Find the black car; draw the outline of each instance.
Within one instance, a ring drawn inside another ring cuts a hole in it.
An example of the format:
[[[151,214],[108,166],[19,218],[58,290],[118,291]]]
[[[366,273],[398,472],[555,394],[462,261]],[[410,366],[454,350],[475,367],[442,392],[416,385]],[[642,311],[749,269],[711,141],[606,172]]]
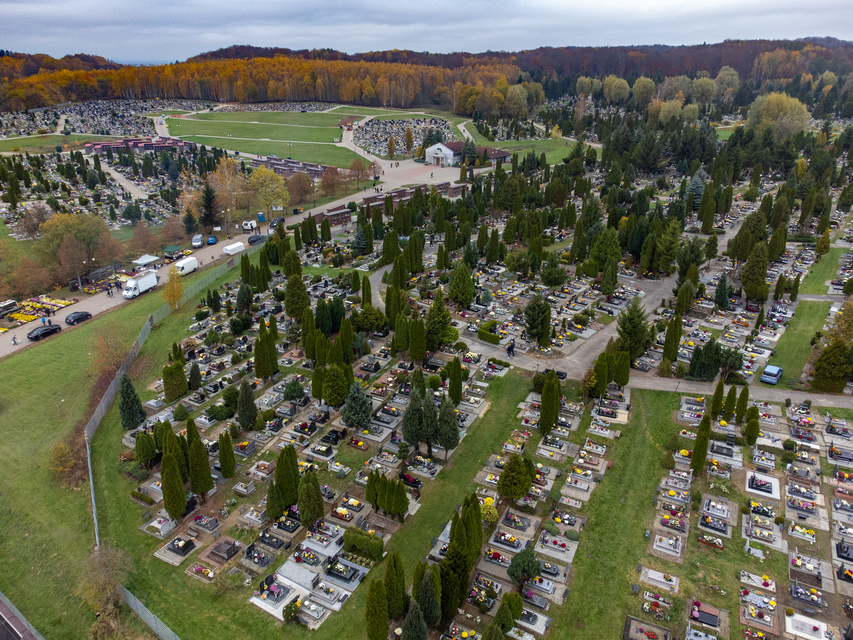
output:
[[[69,314],[65,319],[65,323],[69,325],[74,325],[89,319],[92,317],[91,313],[84,311],[77,311]]]
[[[249,246],[264,242],[266,239],[264,236],[260,235],[253,235],[248,237],[248,242]]]
[[[45,325],[38,327],[27,334],[27,338],[33,341],[37,341],[61,331],[61,326],[57,324],[50,325]]]

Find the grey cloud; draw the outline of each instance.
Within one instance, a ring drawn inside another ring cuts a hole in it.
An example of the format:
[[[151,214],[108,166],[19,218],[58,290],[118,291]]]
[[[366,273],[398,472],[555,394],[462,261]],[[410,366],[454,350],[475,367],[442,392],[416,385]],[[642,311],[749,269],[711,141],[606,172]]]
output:
[[[55,56],[83,52],[101,55],[120,61],[169,62],[232,44],[302,48],[332,48],[352,53],[396,48],[438,52],[533,49],[539,46],[661,44],[691,44],[741,38],[794,38],[812,35],[827,35],[853,40],[853,5],[847,0],[817,0],[809,4],[798,0],[726,0],[686,3],[681,0],[638,1],[632,0],[506,0],[455,2],[448,0],[368,0],[350,4],[321,0],[307,2],[196,0],[116,0],[106,3],[95,0],[15,0],[0,2],[0,24],[4,25],[3,47],[16,51],[48,53]]]

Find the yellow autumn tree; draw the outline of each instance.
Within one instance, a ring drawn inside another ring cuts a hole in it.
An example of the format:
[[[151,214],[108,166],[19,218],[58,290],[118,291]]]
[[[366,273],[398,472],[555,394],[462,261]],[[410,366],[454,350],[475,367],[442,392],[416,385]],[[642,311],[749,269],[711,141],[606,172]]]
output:
[[[175,266],[169,268],[168,276],[168,280],[165,285],[163,291],[163,296],[170,306],[177,310],[179,301],[183,295],[183,283],[182,278]]]

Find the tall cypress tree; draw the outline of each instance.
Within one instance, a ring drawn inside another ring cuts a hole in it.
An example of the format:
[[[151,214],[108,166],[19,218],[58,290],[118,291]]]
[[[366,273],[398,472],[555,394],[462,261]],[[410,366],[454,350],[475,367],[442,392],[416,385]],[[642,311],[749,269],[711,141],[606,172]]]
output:
[[[736,423],[742,423],[748,407],[749,397],[749,390],[747,385],[744,385],[737,402],[736,411]]]
[[[250,431],[254,428],[258,412],[257,406],[255,404],[253,391],[247,380],[243,379],[240,388],[237,410],[238,421],[243,430]]]
[[[388,621],[388,608],[384,582],[380,579],[376,578],[371,581],[368,592],[365,610],[365,620],[367,636],[368,640],[387,640],[389,628]]]
[[[711,430],[711,424],[710,417],[707,412],[703,417],[698,429],[690,466],[697,477],[703,473],[708,450]]]
[[[182,483],[187,481],[189,477],[189,471],[186,457],[184,455],[178,436],[169,427],[164,435],[163,451],[164,455],[172,454],[175,458],[176,464],[178,465],[179,473]]]
[[[723,420],[730,421],[736,409],[737,397],[737,390],[734,384],[732,385],[726,397],[723,409]]]
[[[123,373],[120,380],[119,395],[119,409],[121,418],[122,426],[125,430],[135,429],[145,418],[145,414],[141,402],[130,377],[127,373]]]
[[[298,465],[295,450],[291,444],[282,448],[276,461],[275,478],[277,487],[281,501],[282,510],[287,510],[293,505],[297,503],[298,497],[299,478]]]
[[[426,354],[426,336],[424,323],[420,318],[412,319],[409,329],[409,355],[413,362],[422,362]]]
[[[462,381],[461,364],[457,355],[450,364],[450,370],[448,390],[448,394],[453,402],[458,405],[462,398]]]
[[[556,425],[559,413],[560,391],[560,385],[554,370],[550,370],[546,375],[542,391],[540,413],[539,426],[540,432],[544,435],[548,435]]]
[[[208,456],[206,449],[199,439],[194,439],[190,447],[190,454],[189,458],[190,466],[190,484],[192,492],[197,495],[201,496],[202,502],[206,501],[206,495],[210,490],[214,488],[214,482],[212,478]]]
[[[269,480],[267,495],[266,508],[267,516],[271,522],[275,522],[281,517],[284,512],[284,508],[278,488],[274,477]]]
[[[710,409],[710,414],[714,421],[718,420],[723,407],[724,395],[724,385],[722,377],[721,377],[718,383],[713,396]]]
[[[438,624],[441,619],[442,609],[434,572],[427,566],[420,584],[419,597],[419,603],[426,623],[430,626],[434,626]]]
[[[361,291],[361,299],[362,297],[361,308],[363,309],[374,306],[372,304],[372,293],[371,284],[369,278],[366,273],[363,277]]]
[[[224,430],[219,437],[219,458],[220,470],[224,478],[228,479],[233,477],[235,470],[235,456],[233,448],[233,444],[228,430]]]
[[[170,519],[177,521],[181,518],[186,510],[187,502],[183,484],[175,455],[171,453],[167,453],[163,458],[161,465],[161,484],[163,492],[164,507],[169,515]]]
[[[301,523],[304,527],[308,528],[314,525],[317,521],[323,517],[324,511],[323,501],[317,478],[313,471],[308,471],[302,477],[299,483],[298,496],[298,505]]]
[[[447,619],[452,618],[463,601],[468,588],[467,571],[467,544],[464,525],[460,521],[459,514],[454,512],[451,528],[450,539],[447,552],[441,563],[442,618]]]
[[[386,566],[384,583],[386,594],[386,598],[388,605],[388,615],[390,619],[396,619],[403,615],[408,605],[408,595],[406,591],[405,573],[401,557],[399,551],[395,551],[388,559]]]
[[[681,316],[675,315],[668,324],[663,351],[663,357],[668,359],[672,362],[676,362],[682,331],[682,325]]]
[[[410,607],[407,613],[403,624],[402,631],[401,640],[427,640],[428,634],[428,628],[423,616],[419,605],[416,601]]]

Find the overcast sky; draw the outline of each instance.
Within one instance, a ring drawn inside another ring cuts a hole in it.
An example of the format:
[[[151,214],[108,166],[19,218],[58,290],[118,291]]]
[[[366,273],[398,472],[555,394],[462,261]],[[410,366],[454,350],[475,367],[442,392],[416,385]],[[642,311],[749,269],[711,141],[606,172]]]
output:
[[[304,48],[331,48],[351,53],[399,48],[435,52],[533,49],[541,46],[663,44],[695,44],[718,42],[727,39],[780,38],[830,36],[853,41],[853,2],[846,0],[501,0],[363,0],[348,2],[325,0],[144,0],[0,0],[0,48],[29,53],[45,53],[58,57],[79,52],[101,55],[119,62],[170,62],[234,44]]]

